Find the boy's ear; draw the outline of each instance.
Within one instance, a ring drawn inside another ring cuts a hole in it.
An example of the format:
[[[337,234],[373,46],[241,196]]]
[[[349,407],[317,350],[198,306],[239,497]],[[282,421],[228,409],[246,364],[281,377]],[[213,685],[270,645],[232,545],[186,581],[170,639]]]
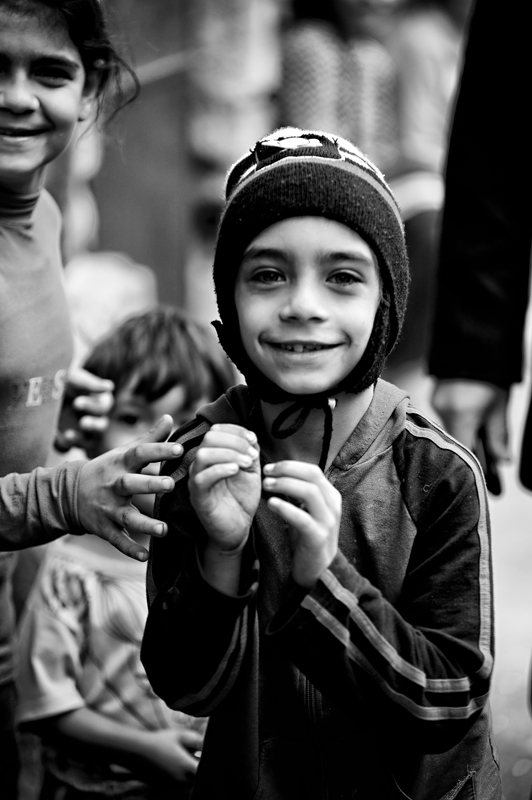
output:
[[[83,90],[78,117],[78,121],[85,121],[90,117],[96,105],[100,81],[97,72],[87,74]]]

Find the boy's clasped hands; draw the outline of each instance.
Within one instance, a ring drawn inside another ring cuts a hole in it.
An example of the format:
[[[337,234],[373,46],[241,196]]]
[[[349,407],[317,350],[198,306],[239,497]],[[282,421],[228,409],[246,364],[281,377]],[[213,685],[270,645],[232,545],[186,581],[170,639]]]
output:
[[[208,536],[204,554],[204,565],[207,577],[218,587],[231,593],[237,589],[237,580],[232,583],[220,582],[220,572],[227,568],[233,571],[233,576],[239,576],[239,561],[259,504],[262,489],[271,496],[267,500],[268,507],[288,524],[289,535],[293,558],[292,565],[292,577],[299,586],[310,589],[329,566],[337,552],[342,503],[340,494],[330,483],[317,465],[300,461],[286,460],[265,464],[261,481],[259,450],[256,434],[242,427],[232,424],[214,424],[204,438],[190,470],[189,490],[192,504]],[[227,563],[233,562],[232,569]]]

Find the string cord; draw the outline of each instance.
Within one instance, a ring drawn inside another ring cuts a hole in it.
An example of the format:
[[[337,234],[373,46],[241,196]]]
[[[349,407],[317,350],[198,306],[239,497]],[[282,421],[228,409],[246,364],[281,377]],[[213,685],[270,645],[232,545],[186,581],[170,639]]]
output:
[[[283,410],[273,421],[271,430],[272,436],[278,439],[284,439],[289,437],[299,431],[307,419],[312,408],[318,408],[324,410],[324,428],[321,452],[319,462],[319,466],[324,472],[326,465],[332,438],[333,426],[333,412],[337,402],[335,398],[325,398],[317,405],[307,405],[297,401],[293,403]],[[293,422],[283,427],[283,424],[297,414]]]

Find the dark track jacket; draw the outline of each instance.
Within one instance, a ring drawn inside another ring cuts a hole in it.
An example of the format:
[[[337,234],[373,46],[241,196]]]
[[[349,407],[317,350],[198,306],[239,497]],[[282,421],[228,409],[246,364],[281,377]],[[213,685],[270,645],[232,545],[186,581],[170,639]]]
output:
[[[304,591],[290,579],[291,561],[285,525],[261,501],[244,555],[240,593],[236,598],[216,591],[203,578],[195,547],[205,534],[190,504],[186,472],[209,425],[221,421],[257,427],[253,399],[245,387],[235,387],[177,433],[186,450],[183,459],[166,463],[163,471],[176,477],[176,489],[158,502],[158,514],[171,528],[165,539],[153,541],[148,572],[149,614],[141,656],[153,688],[173,708],[210,718],[193,798],[295,800],[352,798],[374,800],[501,797],[499,774],[491,746],[487,699],[493,662],[493,625],[489,519],[484,484],[479,465],[467,450],[409,406],[405,393],[380,380],[370,407],[329,468],[327,477],[343,496],[339,553],[311,591]]]

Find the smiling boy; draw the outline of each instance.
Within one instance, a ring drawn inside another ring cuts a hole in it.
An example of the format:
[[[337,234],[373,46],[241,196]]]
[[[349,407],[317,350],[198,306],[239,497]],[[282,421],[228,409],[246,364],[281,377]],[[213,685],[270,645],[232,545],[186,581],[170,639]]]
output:
[[[284,129],[263,140],[230,170],[214,265],[214,278],[221,321],[216,324],[222,346],[247,379],[247,387],[235,387],[176,433],[186,455],[163,469],[177,481],[173,492],[159,501],[158,514],[172,529],[169,538],[152,544],[148,581],[151,608],[143,642],[143,661],[154,688],[171,707],[211,717],[194,791],[194,798],[353,799],[501,798],[500,778],[491,743],[487,696],[493,662],[490,540],[485,488],[479,468],[471,454],[411,407],[405,394],[378,377],[399,334],[406,305],[408,271],[401,216],[381,173],[349,142],[318,132]],[[178,655],[183,647],[190,656],[183,664]]]

